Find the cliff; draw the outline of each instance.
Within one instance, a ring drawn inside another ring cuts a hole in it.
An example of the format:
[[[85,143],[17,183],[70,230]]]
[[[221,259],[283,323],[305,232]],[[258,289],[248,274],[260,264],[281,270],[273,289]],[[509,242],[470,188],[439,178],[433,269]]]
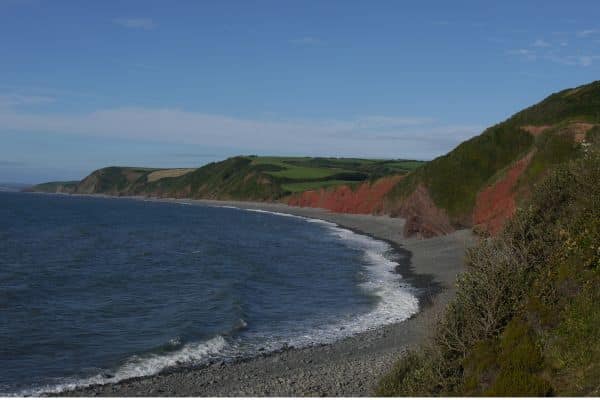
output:
[[[321,208],[335,212],[359,214],[377,214],[382,212],[383,208],[383,199],[387,193],[402,177],[397,175],[378,179],[373,182],[363,182],[354,187],[347,185],[343,185],[315,190],[311,190],[296,194],[288,198],[287,204],[293,206]]]
[[[403,217],[408,221],[406,234],[426,237],[465,227],[474,227],[479,231],[494,234],[501,230],[506,221],[529,196],[533,186],[558,165],[581,156],[598,132],[600,120],[600,81],[572,89],[568,89],[552,95],[541,102],[520,112],[503,122],[487,129],[480,135],[462,143],[449,153],[422,166],[395,185],[386,195],[384,201],[384,212]]]

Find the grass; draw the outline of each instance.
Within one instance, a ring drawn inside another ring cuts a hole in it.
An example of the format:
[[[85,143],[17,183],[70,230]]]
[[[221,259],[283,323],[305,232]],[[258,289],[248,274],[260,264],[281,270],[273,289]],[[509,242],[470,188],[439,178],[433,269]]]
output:
[[[147,175],[146,180],[150,182],[156,181],[165,178],[174,177],[178,177],[194,170],[189,168],[175,168],[171,169],[166,169],[156,170]]]
[[[268,174],[294,184],[319,180],[324,181],[360,181],[368,179],[375,179],[382,176],[397,174],[404,174],[415,169],[424,164],[424,161],[410,160],[386,160],[353,158],[295,157],[266,157],[250,156],[253,165],[261,167]],[[308,185],[308,187],[318,187],[320,186]]]
[[[355,181],[331,180],[324,180],[326,181],[307,182],[303,182],[283,184],[282,187],[285,190],[293,193],[300,192],[322,188],[334,186],[345,185],[350,185],[356,183]]]
[[[578,149],[571,136],[568,132],[564,132],[564,127],[560,126],[558,127],[549,129],[536,138],[535,145],[535,153],[528,167],[521,178],[519,183],[522,186],[528,187],[538,180],[541,175],[548,171],[554,166],[572,159],[576,156]]]
[[[269,174],[277,177],[286,178],[297,180],[309,180],[320,179],[330,177],[338,173],[347,172],[343,170],[326,168],[316,168],[297,166],[293,166],[281,171],[267,172]]]
[[[280,184],[282,189],[286,192],[293,193],[309,190],[376,179],[380,177],[397,174],[405,174],[421,166],[425,162],[413,160],[386,160],[353,158],[309,157],[287,157],[249,156],[252,165],[271,177]]]
[[[551,125],[569,120],[574,121],[582,121],[596,123],[600,123],[600,81],[596,81],[573,89],[567,89],[554,94],[537,104],[524,110],[512,117],[512,121],[516,124],[523,125]]]
[[[394,161],[388,162],[384,165],[386,165],[389,167],[397,169],[399,171],[412,171],[423,165],[422,161],[409,160],[405,160],[403,161]]]

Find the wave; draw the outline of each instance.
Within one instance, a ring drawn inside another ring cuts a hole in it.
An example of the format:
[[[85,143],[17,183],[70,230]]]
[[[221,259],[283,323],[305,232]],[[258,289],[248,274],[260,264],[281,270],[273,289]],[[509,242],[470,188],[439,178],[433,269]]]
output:
[[[98,384],[116,383],[126,379],[154,375],[170,367],[203,363],[220,355],[227,345],[226,339],[219,335],[204,342],[187,344],[177,351],[166,354],[150,354],[143,356],[133,356],[113,373],[104,372],[88,378],[66,380],[58,384],[30,389],[7,395],[20,397],[27,396],[33,396],[37,397],[43,394],[57,393]],[[176,345],[179,339],[173,339],[168,343]]]
[[[363,254],[363,267],[367,276],[366,282],[360,285],[365,292],[378,298],[377,304],[373,310],[367,313],[332,323],[300,333],[295,337],[280,343],[272,343],[264,348],[275,350],[282,346],[291,345],[298,347],[320,344],[328,344],[346,337],[394,323],[402,322],[418,312],[420,304],[413,288],[402,282],[402,277],[395,269],[400,264],[392,259],[393,249],[389,243],[341,227],[337,224],[329,221],[280,212],[257,209],[247,209],[230,206],[215,206],[220,207],[234,208],[251,212],[268,214],[298,219],[325,226],[331,235],[335,236],[348,246],[361,250]]]
[[[360,285],[361,289],[378,300],[372,311],[360,315],[349,317],[321,326],[303,329],[296,326],[283,333],[273,334],[271,338],[260,337],[260,340],[252,340],[252,334],[236,339],[228,336],[228,341],[220,335],[206,341],[181,345],[179,338],[171,339],[168,344],[172,348],[182,346],[177,350],[162,354],[154,353],[131,357],[115,371],[99,373],[89,378],[64,380],[57,384],[40,387],[11,394],[8,396],[37,396],[47,393],[57,393],[98,384],[116,383],[126,379],[154,375],[166,369],[178,366],[204,364],[215,359],[234,359],[241,356],[252,356],[262,352],[276,351],[289,346],[302,347],[318,344],[328,344],[347,337],[386,325],[404,321],[417,312],[419,308],[418,300],[410,286],[402,283],[402,276],[396,272],[397,262],[392,259],[393,249],[387,242],[354,232],[328,221],[279,212],[256,209],[247,209],[231,206],[212,206],[214,207],[235,209],[299,219],[326,227],[328,234],[335,236],[347,246],[361,250],[363,254],[363,269],[366,276],[365,282]],[[248,323],[241,318],[234,330],[243,332],[247,327]]]

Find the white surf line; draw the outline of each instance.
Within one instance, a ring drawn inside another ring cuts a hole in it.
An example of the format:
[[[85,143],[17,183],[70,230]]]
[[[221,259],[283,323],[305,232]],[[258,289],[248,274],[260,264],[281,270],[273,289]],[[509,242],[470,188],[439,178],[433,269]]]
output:
[[[167,368],[179,365],[183,363],[188,364],[207,361],[211,356],[218,356],[228,344],[223,336],[218,335],[206,341],[186,344],[180,349],[171,353],[159,355],[132,356],[115,371],[110,373],[99,373],[88,378],[77,378],[65,379],[62,383],[29,389],[14,393],[0,394],[0,396],[17,397],[33,396],[38,397],[44,394],[58,393],[96,385],[117,383],[126,379],[156,375]]]
[[[409,286],[401,284],[402,276],[395,271],[398,263],[386,257],[386,253],[393,250],[392,246],[386,241],[364,234],[360,234],[348,229],[341,227],[336,223],[316,218],[305,217],[287,213],[258,209],[215,205],[215,207],[228,207],[251,212],[262,213],[304,220],[308,222],[324,225],[343,242],[362,251],[369,280],[360,286],[366,291],[379,297],[380,301],[375,309],[352,320],[344,321],[317,330],[312,333],[304,336],[307,340],[320,335],[319,343],[330,343],[348,336],[387,325],[404,321],[419,311],[419,302]],[[340,331],[340,327],[343,332],[343,336],[336,333]]]

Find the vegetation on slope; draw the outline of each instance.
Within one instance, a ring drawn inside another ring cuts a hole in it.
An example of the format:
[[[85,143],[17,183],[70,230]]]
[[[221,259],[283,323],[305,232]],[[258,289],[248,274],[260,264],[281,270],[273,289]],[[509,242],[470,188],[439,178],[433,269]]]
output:
[[[600,122],[600,81],[554,94],[543,101],[516,114],[504,122],[489,128],[480,135],[464,142],[451,152],[420,167],[400,182],[387,196],[389,204],[400,204],[414,192],[419,185],[424,185],[436,206],[445,211],[455,226],[469,226],[471,216],[478,192],[497,177],[499,173],[533,149],[537,151],[522,186],[529,185],[544,174],[549,167],[562,162],[573,154],[576,146],[572,122],[582,122],[595,124]],[[527,129],[531,126],[545,130],[543,134],[536,137]]]
[[[550,96],[541,102],[522,111],[511,118],[511,122],[516,125],[553,125],[560,122],[569,121],[583,121],[592,123],[596,123],[600,122],[600,81],[596,81],[576,88],[563,90]]]
[[[554,166],[565,162],[576,157],[580,146],[574,140],[568,124],[562,123],[557,126],[547,129],[536,138],[534,145],[535,152],[531,161],[527,169],[521,179],[520,186],[526,188],[530,187],[534,183],[545,173]]]
[[[114,195],[145,195],[218,199],[253,200],[275,200],[295,192],[373,180],[381,176],[396,174],[405,174],[423,163],[419,161],[409,160],[377,160],[334,158],[283,157],[240,156],[209,164],[196,169],[162,169],[123,167],[108,167],[95,171],[79,183],[71,183],[68,189],[53,183],[37,185],[33,190],[70,192],[86,194],[99,193]]]
[[[444,156],[438,158],[419,168],[396,186],[387,197],[395,200],[406,197],[415,190],[418,184],[425,184],[436,206],[445,210],[455,223],[459,223],[468,220],[468,216],[474,207],[477,193],[492,176],[529,149],[533,142],[531,135],[519,129],[512,129],[501,124],[488,129],[481,135],[464,142],[451,152]]]
[[[26,190],[41,192],[53,193],[60,192],[67,193],[71,193],[75,191],[79,181],[52,181],[54,182],[49,182],[36,185],[30,188],[26,188]]]
[[[381,380],[377,394],[389,396],[424,395],[573,395],[600,395],[600,265],[600,155],[596,145],[586,149],[582,158],[561,165],[535,188],[528,206],[520,209],[501,234],[483,240],[468,253],[468,270],[459,278],[457,296],[438,325],[430,343],[401,360],[389,374]]]
[[[249,157],[234,157],[218,163],[211,163],[194,171],[177,178],[164,178],[141,187],[136,194],[157,194],[161,196],[188,197],[218,199],[251,200],[267,200],[281,197],[285,193],[279,183],[264,171],[269,171],[269,165],[254,165]]]
[[[156,171],[156,169],[127,167],[116,167],[112,166],[98,170],[88,176],[77,185],[76,193],[88,194],[97,193],[116,195],[127,194],[131,192],[132,188],[145,182],[148,175]]]

